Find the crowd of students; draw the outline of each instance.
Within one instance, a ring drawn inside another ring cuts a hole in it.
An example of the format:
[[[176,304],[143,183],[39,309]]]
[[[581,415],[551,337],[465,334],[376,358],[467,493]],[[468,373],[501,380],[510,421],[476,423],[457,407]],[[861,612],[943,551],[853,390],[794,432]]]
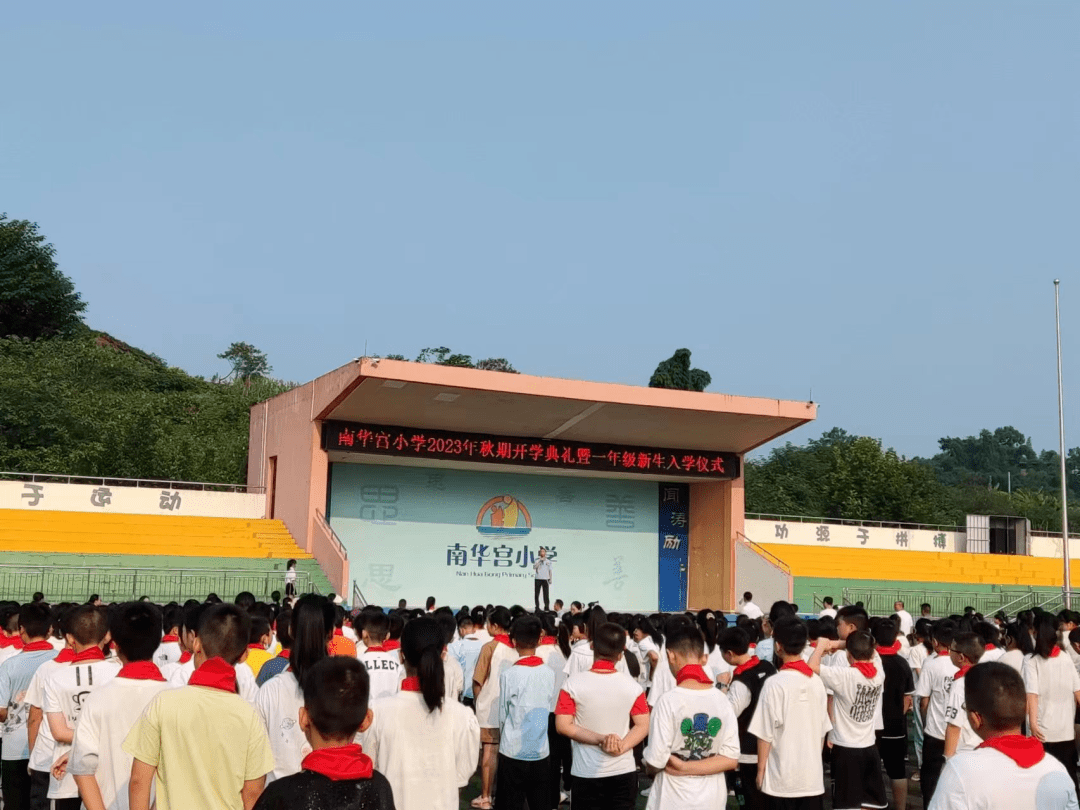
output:
[[[970,613],[934,621],[897,615],[871,618],[861,606],[827,607],[818,618],[802,619],[786,601],[729,625],[721,612],[631,615],[573,603],[567,612],[528,612],[520,607],[436,608],[432,597],[423,610],[364,608],[350,615],[327,598],[308,594],[278,607],[242,593],[232,605],[217,599],[158,607],[145,601],[112,605],[0,604],[0,786],[5,810],[254,808],[452,810],[477,770],[481,793],[470,801],[476,810],[632,809],[647,776],[649,809],[725,808],[732,793],[741,808],[821,808],[828,784],[833,810],[888,807],[887,776],[895,807],[907,807],[909,735],[914,741],[925,806],[931,810],[1077,808],[1075,720],[1080,719],[1080,614],[1022,613],[1012,621]]]

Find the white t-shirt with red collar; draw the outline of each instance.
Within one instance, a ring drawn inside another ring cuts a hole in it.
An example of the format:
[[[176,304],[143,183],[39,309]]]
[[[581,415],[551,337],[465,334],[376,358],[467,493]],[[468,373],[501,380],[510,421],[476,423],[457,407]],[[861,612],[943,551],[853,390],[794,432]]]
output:
[[[373,646],[367,648],[359,659],[367,671],[369,676],[370,691],[369,696],[369,705],[377,700],[392,696],[399,691],[401,681],[404,676],[399,650],[386,650],[381,646]]]
[[[826,689],[819,676],[781,667],[777,674],[767,679],[763,685],[748,731],[759,739],[771,744],[761,791],[772,796],[790,798],[823,795],[824,781],[820,752],[825,736],[833,728],[828,716]]]
[[[576,725],[602,735],[616,734],[624,738],[629,731],[632,716],[648,715],[649,709],[642,688],[629,674],[617,671],[611,662],[597,661],[592,668],[569,676],[564,684],[557,703],[555,715],[572,715]],[[572,741],[572,775],[579,778],[602,778],[635,772],[636,767],[632,750],[616,757],[605,753],[600,747]]]
[[[952,685],[950,689],[946,709],[946,717],[947,725],[956,727],[960,729],[960,737],[957,745],[956,752],[971,751],[976,749],[982,743],[982,739],[972,730],[968,717],[966,707],[966,674],[970,667],[958,671],[954,676]]]
[[[875,729],[884,683],[884,673],[881,667],[868,662],[866,672],[854,666],[840,667],[821,667],[820,676],[824,685],[833,695],[833,727],[829,735],[829,741],[834,745],[850,748],[866,748],[876,745]]]
[[[948,655],[935,655],[924,662],[916,689],[916,698],[929,698],[924,729],[926,734],[943,741],[945,737],[947,719],[945,714],[948,703],[948,696],[951,690],[954,676],[958,669],[952,662]]]

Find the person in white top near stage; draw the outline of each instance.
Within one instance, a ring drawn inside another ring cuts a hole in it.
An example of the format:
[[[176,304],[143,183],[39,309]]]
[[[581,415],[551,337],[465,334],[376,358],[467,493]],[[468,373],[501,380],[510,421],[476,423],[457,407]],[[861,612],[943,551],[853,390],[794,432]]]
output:
[[[540,592],[543,591],[544,611],[548,611],[550,606],[549,598],[549,590],[552,580],[552,561],[547,556],[547,548],[541,547],[539,551],[539,556],[533,565],[535,573],[534,586],[535,611],[540,612]]]
[[[910,634],[914,627],[914,620],[911,614],[905,608],[905,604],[901,600],[894,603],[894,612],[900,619],[900,625],[899,630],[900,634],[906,636]]]
[[[753,602],[751,592],[744,592],[740,612],[752,619],[762,618],[763,614],[762,609]]]

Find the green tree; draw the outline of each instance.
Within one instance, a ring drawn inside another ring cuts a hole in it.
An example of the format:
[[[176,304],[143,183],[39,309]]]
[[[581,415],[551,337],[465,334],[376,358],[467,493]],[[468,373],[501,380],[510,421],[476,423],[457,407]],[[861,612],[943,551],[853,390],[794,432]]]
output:
[[[251,344],[244,342],[233,342],[224,353],[219,354],[218,358],[228,360],[232,366],[230,374],[220,380],[224,382],[242,380],[247,384],[254,377],[268,377],[271,369],[266,355]]]
[[[83,326],[81,315],[86,306],[75,289],[71,280],[59,270],[55,260],[55,249],[38,230],[37,224],[24,220],[9,220],[5,214],[0,214],[0,337],[16,336],[34,340],[76,334]]]
[[[691,368],[691,353],[689,349],[682,348],[675,351],[672,357],[661,362],[657,367],[649,381],[649,387],[695,391],[702,392],[711,382],[711,375],[706,371]]]

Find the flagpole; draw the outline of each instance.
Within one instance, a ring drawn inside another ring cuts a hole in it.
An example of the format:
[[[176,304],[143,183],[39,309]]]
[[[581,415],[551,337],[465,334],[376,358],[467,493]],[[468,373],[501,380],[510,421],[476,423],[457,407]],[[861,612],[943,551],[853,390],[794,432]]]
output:
[[[1055,313],[1057,348],[1057,368],[1058,390],[1059,424],[1059,443],[1061,486],[1063,559],[1063,595],[1065,608],[1071,610],[1071,589],[1069,535],[1067,505],[1066,457],[1064,425],[1060,323],[1059,300],[1059,291],[1060,279],[1054,279],[1055,293]]]

